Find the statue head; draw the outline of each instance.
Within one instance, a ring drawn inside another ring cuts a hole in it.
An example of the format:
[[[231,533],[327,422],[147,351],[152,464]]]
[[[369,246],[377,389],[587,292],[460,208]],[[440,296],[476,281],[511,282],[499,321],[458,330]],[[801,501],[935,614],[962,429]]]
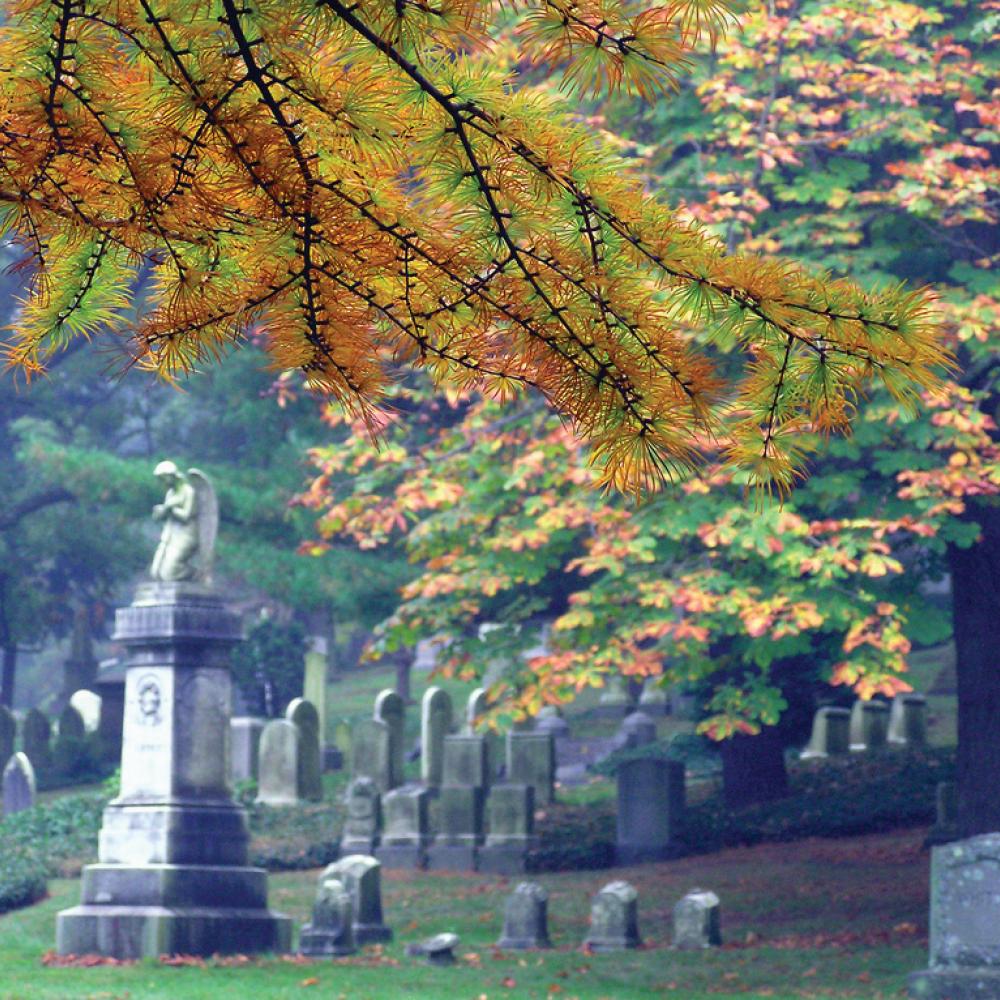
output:
[[[166,460],[161,462],[154,468],[154,475],[168,482],[172,482],[181,478],[180,471],[173,461]]]

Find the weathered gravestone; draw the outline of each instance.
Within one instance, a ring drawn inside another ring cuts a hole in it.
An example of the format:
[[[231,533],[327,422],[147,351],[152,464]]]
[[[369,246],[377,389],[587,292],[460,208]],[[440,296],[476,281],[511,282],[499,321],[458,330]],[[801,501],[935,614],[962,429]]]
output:
[[[810,741],[801,754],[801,759],[816,759],[849,752],[849,728],[851,713],[848,709],[827,706],[821,708],[815,713]]]
[[[682,763],[661,758],[646,758],[627,761],[617,768],[617,811],[616,864],[625,865],[666,859],[679,853],[679,840],[684,821],[685,803],[685,769]]]
[[[569,738],[570,734],[570,728],[568,723],[555,706],[544,706],[535,718],[534,732],[548,735],[557,741]]]
[[[82,719],[87,733],[94,733],[99,730],[102,705],[101,696],[93,691],[86,689],[79,689],[72,694],[69,700],[69,704],[78,711]]]
[[[889,716],[887,741],[890,745],[908,747],[923,747],[926,743],[926,697],[917,693],[904,693],[896,696],[891,703]]]
[[[378,719],[371,718],[360,720],[353,728],[351,746],[351,772],[353,777],[366,777],[371,779],[382,794],[393,789],[392,738],[390,728],[385,722]]]
[[[484,808],[489,781],[486,744],[482,736],[470,735],[450,735],[444,739],[443,784],[439,792],[437,834],[428,851],[428,867],[433,869],[456,870],[474,870],[477,863],[478,849],[483,840]]]
[[[547,806],[555,800],[555,749],[553,737],[547,733],[530,732],[526,733],[508,732],[506,746],[506,771],[507,781],[513,784],[531,785],[535,790],[535,801],[538,806]]]
[[[547,912],[548,894],[540,884],[529,882],[521,882],[505,901],[503,930],[497,944],[498,948],[517,949],[548,948],[552,946],[549,938],[547,922]]]
[[[882,701],[857,699],[851,710],[849,726],[849,746],[851,751],[860,752],[881,749],[886,745],[888,729],[889,705]]]
[[[294,724],[284,719],[276,719],[268,722],[262,730],[259,749],[257,802],[269,806],[289,806],[299,803],[299,776],[300,732]]]
[[[84,721],[78,710],[68,703],[59,716],[58,725],[53,751],[53,766],[61,774],[68,774],[83,752],[86,739],[86,729]]]
[[[945,844],[959,839],[958,830],[958,807],[957,788],[954,782],[937,782],[935,799],[936,809],[936,821],[924,841],[924,847],[930,847]]]
[[[485,742],[487,786],[496,778],[502,763],[501,758],[500,736],[496,731],[487,728],[484,732],[479,733],[479,722],[488,710],[489,704],[486,688],[477,688],[472,691],[467,700],[464,725],[462,729],[462,735],[478,735]]]
[[[721,945],[720,901],[713,892],[700,889],[692,889],[673,908],[674,935],[673,946],[681,950],[695,950]]]
[[[349,783],[345,795],[346,813],[340,846],[340,856],[363,855],[372,855],[379,841],[382,826],[381,799],[378,787],[370,777],[361,776],[354,779]]]
[[[406,945],[405,952],[408,956],[421,957],[430,965],[441,966],[451,965],[455,963],[454,949],[460,940],[457,934],[445,932],[419,942],[411,942]]]
[[[16,752],[8,760],[2,773],[2,815],[9,815],[29,808],[34,805],[36,793],[35,773],[30,760],[24,752]]]
[[[311,921],[301,928],[299,950],[305,956],[316,957],[349,955],[357,951],[353,930],[353,904],[350,894],[339,879],[326,877],[325,871],[319,880]]]
[[[426,786],[435,788],[442,783],[443,769],[444,739],[451,731],[453,720],[453,709],[451,697],[446,691],[438,687],[429,687],[421,700],[421,779]]]
[[[427,848],[431,840],[429,817],[430,790],[419,786],[403,786],[388,793],[382,800],[384,823],[380,846],[373,853],[386,868],[420,869],[425,867],[427,862]]]
[[[303,698],[312,704],[316,709],[318,721],[318,737],[321,753],[328,741],[326,725],[328,660],[326,639],[322,636],[312,636],[309,640],[309,648],[304,656]]]
[[[232,717],[230,724],[231,735],[230,744],[230,769],[231,779],[234,783],[250,780],[257,780],[259,775],[259,753],[261,737],[266,720],[249,716]]]
[[[626,881],[615,881],[605,886],[592,899],[590,929],[584,944],[596,952],[606,952],[639,947],[641,941],[638,930],[637,909],[637,891]]]
[[[536,843],[534,832],[535,791],[532,786],[521,784],[502,784],[493,786],[487,801],[488,835],[478,855],[478,870],[499,874],[518,874],[525,872],[528,852]]]
[[[322,761],[320,735],[320,718],[316,707],[304,698],[298,698],[291,701],[286,710],[286,719],[297,727],[299,734],[297,776],[299,797],[311,801],[321,801],[323,792],[322,783]]]
[[[928,969],[911,975],[908,983],[910,996],[922,1000],[983,1000],[1000,997],[1000,891],[1000,833],[990,833],[932,848],[930,914],[930,960]]]
[[[7,762],[13,754],[15,747],[17,727],[16,719],[10,709],[5,706],[0,705],[0,761]]]
[[[639,709],[650,715],[663,715],[668,713],[670,708],[670,699],[666,687],[660,683],[660,677],[648,677],[644,682],[642,691],[639,700]]]
[[[333,727],[332,748],[337,751],[341,767],[345,766],[350,767],[351,749],[352,744],[350,723],[345,719],[339,719]]]
[[[22,727],[22,741],[23,751],[30,759],[37,775],[50,772],[52,765],[51,734],[51,726],[46,716],[39,709],[33,708],[26,713]]]
[[[405,700],[392,689],[384,689],[376,698],[373,717],[387,726],[389,733],[389,750],[387,784],[383,791],[388,791],[403,784],[405,755],[404,739],[405,733]]]
[[[598,708],[601,714],[621,717],[628,713],[631,706],[627,682],[621,675],[615,674],[608,677],[607,682],[599,698]]]
[[[381,895],[381,865],[373,856],[351,855],[340,859],[327,867],[323,872],[322,879],[335,879],[341,882],[351,898],[353,909],[353,930],[355,942],[359,945],[392,940],[392,930],[384,924]]]

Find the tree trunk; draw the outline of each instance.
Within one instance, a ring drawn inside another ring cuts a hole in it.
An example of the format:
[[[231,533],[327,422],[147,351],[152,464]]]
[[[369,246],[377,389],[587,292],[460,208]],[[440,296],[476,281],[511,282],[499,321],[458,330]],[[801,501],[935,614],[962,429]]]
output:
[[[780,798],[789,794],[784,753],[784,742],[776,727],[764,727],[758,736],[737,735],[722,742],[720,746],[723,769],[723,794],[726,807],[737,808]]]
[[[956,652],[958,707],[957,791],[958,795],[958,831],[964,837],[1000,831],[1000,651],[1000,506],[969,504],[965,518],[980,525],[982,534],[976,544],[968,548],[949,547],[949,562],[952,575],[953,623]]]
[[[0,703],[8,708],[13,708],[14,689],[16,673],[17,653],[17,643],[5,643],[2,649],[2,677],[0,677]]]

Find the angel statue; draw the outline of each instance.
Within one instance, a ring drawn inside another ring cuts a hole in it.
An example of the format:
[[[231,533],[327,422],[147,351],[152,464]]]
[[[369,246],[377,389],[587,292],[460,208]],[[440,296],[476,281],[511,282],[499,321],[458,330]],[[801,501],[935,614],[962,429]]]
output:
[[[154,506],[152,513],[154,521],[163,522],[160,540],[150,568],[150,576],[157,581],[194,581],[209,584],[218,522],[218,506],[214,489],[208,478],[199,469],[191,468],[184,475],[173,461],[162,461],[155,467],[154,474],[166,487],[165,501]]]

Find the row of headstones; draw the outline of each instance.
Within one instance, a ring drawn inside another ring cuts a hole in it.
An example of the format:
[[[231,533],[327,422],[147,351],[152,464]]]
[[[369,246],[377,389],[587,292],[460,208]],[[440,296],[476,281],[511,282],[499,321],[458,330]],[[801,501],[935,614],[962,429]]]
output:
[[[349,955],[361,945],[392,940],[392,931],[384,922],[381,894],[381,864],[375,857],[355,853],[328,866],[319,877],[311,921],[302,928],[299,947],[302,954],[315,957]],[[638,919],[638,892],[626,881],[614,881],[603,887],[592,899],[589,930],[583,945],[593,951],[603,952],[637,948],[641,943]],[[548,894],[538,883],[522,882],[505,901],[503,929],[496,946],[508,949],[536,949],[552,947],[548,927]],[[674,948],[698,949],[721,945],[720,903],[716,894],[695,888],[674,905]],[[455,934],[442,934],[407,949],[408,953],[422,955],[434,964],[447,964],[455,960],[452,950],[459,940]]]
[[[815,714],[810,742],[801,754],[802,759],[822,758],[832,755],[881,749],[888,745],[899,747],[918,747],[926,744],[926,697],[915,692],[896,696],[891,703],[878,700],[857,700],[851,710],[827,706],[819,709]]]

